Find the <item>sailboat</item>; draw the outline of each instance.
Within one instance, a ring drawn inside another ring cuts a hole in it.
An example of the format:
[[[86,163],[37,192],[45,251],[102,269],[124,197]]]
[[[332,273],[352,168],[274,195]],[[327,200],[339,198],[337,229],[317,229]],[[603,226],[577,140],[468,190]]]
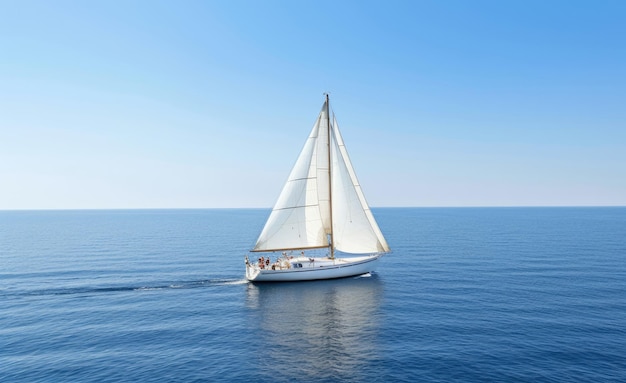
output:
[[[334,114],[331,119],[329,98],[327,93],[318,117],[267,221],[251,253],[279,253],[274,258],[270,255],[251,260],[245,256],[246,279],[255,282],[296,281],[330,279],[362,275],[373,271],[379,260],[390,249],[367,203],[351,163]]]

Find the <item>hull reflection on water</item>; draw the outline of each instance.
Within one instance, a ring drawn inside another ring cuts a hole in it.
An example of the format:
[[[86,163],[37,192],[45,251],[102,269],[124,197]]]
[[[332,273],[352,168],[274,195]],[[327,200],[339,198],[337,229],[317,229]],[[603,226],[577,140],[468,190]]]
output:
[[[276,381],[317,379],[339,379],[343,381],[359,380],[359,377],[368,376],[366,369],[372,368],[373,361],[382,359],[377,347],[381,317],[380,307],[383,288],[382,281],[374,274],[369,276],[314,282],[299,282],[261,285],[249,284],[247,291],[247,304],[249,308],[249,326],[257,329],[257,342],[260,352],[257,370],[261,380]]]

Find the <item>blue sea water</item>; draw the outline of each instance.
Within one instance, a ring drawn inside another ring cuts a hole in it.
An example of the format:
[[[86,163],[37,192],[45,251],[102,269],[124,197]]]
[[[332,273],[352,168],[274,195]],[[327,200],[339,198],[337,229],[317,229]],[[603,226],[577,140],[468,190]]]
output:
[[[256,285],[245,282],[243,259],[269,214],[268,209],[68,211],[0,211],[0,382],[309,382],[626,382],[626,208],[386,208],[373,211],[394,252],[382,258],[376,273],[366,276],[329,281]]]

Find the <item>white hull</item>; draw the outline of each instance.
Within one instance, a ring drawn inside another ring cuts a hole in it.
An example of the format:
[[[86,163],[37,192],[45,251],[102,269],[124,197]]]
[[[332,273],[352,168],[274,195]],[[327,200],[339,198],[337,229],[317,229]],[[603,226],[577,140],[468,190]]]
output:
[[[287,267],[272,269],[270,267],[261,269],[257,263],[252,263],[246,262],[246,279],[250,281],[259,282],[300,281],[331,279],[355,276],[365,274],[374,270],[382,254],[373,254],[368,256],[345,258],[337,258],[333,259],[325,258],[316,258],[298,257],[283,261],[289,263]]]

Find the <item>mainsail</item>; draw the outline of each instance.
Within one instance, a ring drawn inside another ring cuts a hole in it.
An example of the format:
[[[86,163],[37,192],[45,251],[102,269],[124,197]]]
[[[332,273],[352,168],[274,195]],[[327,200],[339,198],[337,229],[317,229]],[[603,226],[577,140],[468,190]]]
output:
[[[258,239],[253,251],[277,251],[319,248],[332,246],[339,251],[358,254],[390,251],[387,244],[368,206],[349,158],[335,118],[330,119],[327,99],[276,203]]]

